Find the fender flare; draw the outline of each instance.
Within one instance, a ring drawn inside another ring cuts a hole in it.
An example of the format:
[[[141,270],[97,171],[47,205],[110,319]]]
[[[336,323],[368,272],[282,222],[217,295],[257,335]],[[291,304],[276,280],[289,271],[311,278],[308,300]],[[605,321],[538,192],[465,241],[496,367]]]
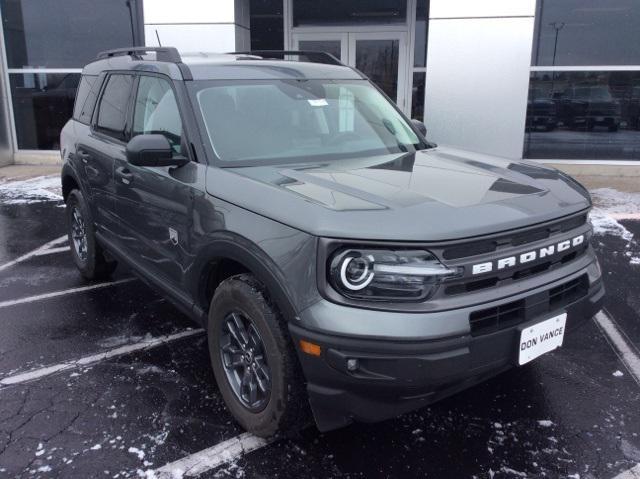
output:
[[[194,267],[188,278],[188,287],[192,291],[196,306],[204,311],[208,310],[209,306],[206,291],[206,287],[210,272],[209,266],[212,261],[218,259],[228,259],[239,263],[252,273],[267,289],[272,299],[288,322],[297,317],[296,309],[290,292],[287,287],[284,275],[270,257],[259,247],[242,236],[225,232],[224,236],[213,240],[200,250],[194,261]]]
[[[73,179],[78,186],[85,197],[87,197],[87,193],[83,183],[73,167],[69,162],[65,162],[62,167],[60,178],[61,178],[61,185],[63,189],[63,196],[64,194],[64,184],[65,178],[69,177]],[[64,199],[66,202],[66,197]]]

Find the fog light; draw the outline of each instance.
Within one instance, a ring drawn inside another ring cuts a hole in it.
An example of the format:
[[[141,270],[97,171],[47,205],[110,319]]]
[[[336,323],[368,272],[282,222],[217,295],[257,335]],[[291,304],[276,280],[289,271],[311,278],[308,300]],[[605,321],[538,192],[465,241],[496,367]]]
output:
[[[352,372],[357,370],[358,368],[358,359],[348,359],[347,362],[347,370]]]

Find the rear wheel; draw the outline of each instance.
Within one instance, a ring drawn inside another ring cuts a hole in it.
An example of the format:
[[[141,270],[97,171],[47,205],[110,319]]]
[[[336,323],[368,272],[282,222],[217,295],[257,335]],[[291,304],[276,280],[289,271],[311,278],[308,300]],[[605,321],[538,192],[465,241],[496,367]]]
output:
[[[68,229],[68,235],[71,253],[74,261],[81,274],[88,279],[103,279],[111,275],[117,265],[116,262],[107,260],[102,249],[96,240],[93,221],[85,198],[80,190],[74,189],[69,193],[66,203],[66,210]]]
[[[308,410],[306,392],[295,354],[289,340],[287,328],[277,309],[270,302],[263,286],[250,274],[241,274],[227,279],[218,286],[211,303],[208,325],[208,342],[211,361],[217,383],[227,407],[239,423],[248,431],[263,437],[295,432],[303,423]]]

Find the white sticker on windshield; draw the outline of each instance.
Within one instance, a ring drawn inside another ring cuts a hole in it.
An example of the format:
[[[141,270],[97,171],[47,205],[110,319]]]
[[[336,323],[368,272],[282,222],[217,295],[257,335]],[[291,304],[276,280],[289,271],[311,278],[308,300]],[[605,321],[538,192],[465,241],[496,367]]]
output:
[[[328,104],[326,100],[324,99],[308,99],[309,104],[312,106],[327,106]]]

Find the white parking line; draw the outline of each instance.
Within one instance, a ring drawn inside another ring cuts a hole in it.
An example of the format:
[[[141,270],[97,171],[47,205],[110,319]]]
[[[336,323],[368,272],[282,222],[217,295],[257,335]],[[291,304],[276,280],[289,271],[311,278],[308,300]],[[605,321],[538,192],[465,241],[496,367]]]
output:
[[[168,464],[154,471],[155,475],[158,479],[175,479],[185,477],[193,477],[232,461],[243,455],[268,445],[270,441],[246,432],[235,437],[211,447],[185,457],[174,462]]]
[[[67,235],[65,235],[46,243],[42,246],[31,251],[11,261],[4,264],[0,265],[0,272],[14,265],[27,260],[52,247],[62,243],[68,239]]]
[[[3,308],[13,306],[20,304],[29,303],[66,295],[108,287],[134,281],[136,278],[131,277],[122,279],[116,281],[100,283],[59,291],[26,297],[13,300],[8,300],[0,302],[0,309]]]
[[[637,349],[622,330],[618,327],[613,319],[603,310],[596,314],[595,319],[596,323],[609,341],[617,355],[628,370],[637,383],[640,385],[640,356]]]
[[[70,251],[70,246],[66,245],[68,246],[64,246],[55,248],[50,248],[46,249],[36,252],[34,256],[41,256],[63,252]]]
[[[634,467],[615,476],[613,479],[640,479],[640,464],[639,464]]]
[[[35,380],[63,371],[93,364],[108,359],[124,355],[143,350],[151,349],[167,343],[199,334],[203,333],[204,329],[193,329],[170,335],[161,336],[149,339],[144,339],[139,342],[119,347],[99,353],[73,360],[67,361],[57,364],[36,369],[0,379],[0,386],[8,386],[27,382]]]

